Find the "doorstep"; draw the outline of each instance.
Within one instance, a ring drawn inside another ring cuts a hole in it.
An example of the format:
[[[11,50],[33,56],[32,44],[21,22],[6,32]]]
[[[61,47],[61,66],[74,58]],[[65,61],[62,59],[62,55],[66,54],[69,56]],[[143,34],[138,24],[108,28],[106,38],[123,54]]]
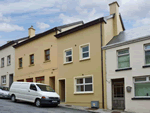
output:
[[[111,110],[99,109],[95,109],[87,107],[78,106],[66,104],[61,102],[59,105],[59,106],[67,108],[79,110],[86,111],[94,113],[130,113],[132,112],[128,112],[116,110]]]

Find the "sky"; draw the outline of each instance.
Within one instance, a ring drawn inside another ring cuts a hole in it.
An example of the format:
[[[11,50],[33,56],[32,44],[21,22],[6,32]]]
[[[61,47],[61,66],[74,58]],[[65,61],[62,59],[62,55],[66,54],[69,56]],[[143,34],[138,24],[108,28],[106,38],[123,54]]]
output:
[[[28,36],[28,28],[32,25],[36,31],[35,33],[37,34],[45,31],[54,27],[82,20],[85,23],[104,16],[108,16],[109,14],[109,6],[108,4],[113,2],[116,1],[120,4],[119,11],[121,13],[125,28],[127,30],[145,25],[150,24],[150,1],[148,0],[0,0],[0,46],[4,44],[8,41]]]

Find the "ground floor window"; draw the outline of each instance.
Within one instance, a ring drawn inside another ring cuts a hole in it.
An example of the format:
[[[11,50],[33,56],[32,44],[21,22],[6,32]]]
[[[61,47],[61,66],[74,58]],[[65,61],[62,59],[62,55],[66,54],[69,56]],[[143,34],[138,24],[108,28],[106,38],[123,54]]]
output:
[[[33,82],[33,78],[29,78],[25,80],[27,81],[25,82]]]
[[[150,96],[150,77],[148,76],[144,77],[138,77],[134,78],[134,82],[135,92],[135,96],[146,96],[146,97]]]
[[[2,83],[2,84],[6,84],[6,75],[5,75],[1,77]]]
[[[21,80],[17,80],[17,82],[24,82],[24,79],[19,79]]]
[[[36,82],[39,83],[44,83],[44,76],[40,77],[36,77]]]
[[[75,85],[76,89],[75,87],[76,91],[74,92],[93,92],[93,79],[90,75],[90,77],[78,78],[75,79],[75,83],[76,83]]]

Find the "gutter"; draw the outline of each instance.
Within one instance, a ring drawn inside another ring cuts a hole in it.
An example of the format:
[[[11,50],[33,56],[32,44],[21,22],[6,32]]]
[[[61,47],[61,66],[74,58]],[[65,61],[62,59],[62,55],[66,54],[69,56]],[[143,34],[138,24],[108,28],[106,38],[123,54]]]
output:
[[[102,82],[102,107],[104,110],[104,83],[103,78],[104,80],[103,75],[103,51],[102,46],[103,46],[102,33],[102,23],[100,23],[100,31],[101,35],[100,36],[101,44],[100,49],[101,47],[101,68]]]

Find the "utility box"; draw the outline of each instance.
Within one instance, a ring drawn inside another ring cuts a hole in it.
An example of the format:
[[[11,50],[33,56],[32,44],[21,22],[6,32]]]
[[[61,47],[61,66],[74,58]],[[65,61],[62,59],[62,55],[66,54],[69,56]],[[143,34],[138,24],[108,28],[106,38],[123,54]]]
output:
[[[99,106],[99,101],[91,101],[91,108],[97,108],[98,110]]]

